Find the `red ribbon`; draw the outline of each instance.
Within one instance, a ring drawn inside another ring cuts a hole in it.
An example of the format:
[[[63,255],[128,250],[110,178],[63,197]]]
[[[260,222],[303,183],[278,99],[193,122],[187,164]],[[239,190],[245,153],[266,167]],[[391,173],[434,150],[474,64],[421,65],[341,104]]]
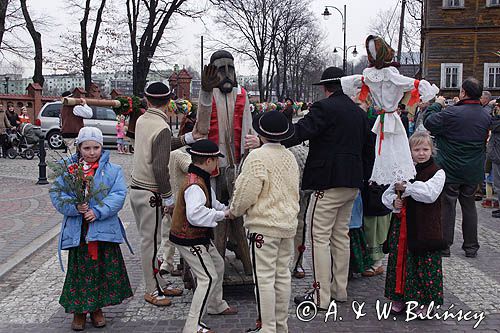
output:
[[[420,82],[419,80],[415,80],[414,83],[414,88],[411,92],[411,97],[407,104],[410,106],[412,106],[419,102],[420,98],[420,94],[418,89]]]
[[[406,212],[406,202],[397,217],[400,219],[400,225],[399,238],[397,252],[396,280],[396,285],[395,292],[398,294],[404,294],[404,290],[406,277],[407,251],[407,235]]]
[[[364,77],[362,77],[362,85],[360,93],[358,98],[361,102],[365,102],[370,92],[370,91],[369,87],[365,84],[364,79]]]

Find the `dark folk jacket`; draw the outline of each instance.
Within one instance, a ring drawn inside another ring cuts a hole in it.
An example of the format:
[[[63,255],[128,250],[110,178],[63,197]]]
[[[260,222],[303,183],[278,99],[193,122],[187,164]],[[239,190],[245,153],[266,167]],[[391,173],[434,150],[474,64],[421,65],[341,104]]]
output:
[[[309,139],[309,151],[305,166],[302,182],[302,190],[321,190],[344,187],[349,188],[363,188],[363,179],[369,179],[370,173],[369,152],[375,148],[371,144],[367,114],[360,108],[346,95],[341,91],[337,91],[329,97],[314,103],[305,117],[295,124],[295,135],[282,143],[287,147],[293,146]]]

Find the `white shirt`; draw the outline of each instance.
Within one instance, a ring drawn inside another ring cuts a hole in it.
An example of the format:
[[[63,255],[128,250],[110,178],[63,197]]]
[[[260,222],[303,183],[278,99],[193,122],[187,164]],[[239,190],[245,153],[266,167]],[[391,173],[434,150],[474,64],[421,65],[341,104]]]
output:
[[[189,223],[194,226],[201,227],[208,227],[212,228],[217,226],[217,222],[224,220],[225,217],[224,210],[228,209],[226,206],[219,202],[216,198],[215,192],[211,189],[212,205],[213,208],[208,208],[205,206],[207,201],[205,194],[201,187],[195,184],[187,188],[184,193],[184,197],[186,204],[186,216]]]
[[[436,201],[444,188],[446,177],[444,170],[440,169],[436,173],[432,178],[425,182],[420,181],[416,181],[413,183],[408,183],[404,192],[401,198],[412,197],[416,201],[429,204]],[[393,204],[395,199],[397,198],[397,194],[395,190],[395,184],[392,184],[384,193],[382,197],[382,202],[387,208],[392,209],[394,213],[399,213],[399,210],[394,208]]]
[[[91,119],[93,116],[93,112],[91,108],[86,104],[82,105],[75,105],[73,109],[73,113],[76,117],[77,116],[87,119]]]

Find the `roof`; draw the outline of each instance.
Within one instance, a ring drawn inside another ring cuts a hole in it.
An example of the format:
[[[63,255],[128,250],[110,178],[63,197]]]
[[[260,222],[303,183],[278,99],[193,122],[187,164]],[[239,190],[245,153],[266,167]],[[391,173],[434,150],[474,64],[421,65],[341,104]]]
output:
[[[179,79],[192,79],[192,77],[189,73],[184,67],[179,73],[177,77]]]
[[[418,76],[420,67],[418,64],[402,64],[399,69],[398,69],[401,75],[413,78],[415,78]]]

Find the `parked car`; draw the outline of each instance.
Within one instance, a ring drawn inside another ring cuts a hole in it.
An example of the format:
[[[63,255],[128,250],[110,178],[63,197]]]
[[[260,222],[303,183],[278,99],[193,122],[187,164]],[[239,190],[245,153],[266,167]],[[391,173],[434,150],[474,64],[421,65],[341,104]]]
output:
[[[60,130],[60,122],[59,118],[62,105],[61,101],[46,103],[42,108],[35,121],[35,125],[40,127],[43,135],[47,141],[50,148],[55,149],[59,149],[63,147],[63,139]],[[99,107],[91,106],[93,113],[93,117],[90,119],[84,119],[85,126],[91,126],[99,128],[103,132],[104,142],[105,145],[116,145],[116,128],[117,122],[115,113],[112,109],[104,107]]]

